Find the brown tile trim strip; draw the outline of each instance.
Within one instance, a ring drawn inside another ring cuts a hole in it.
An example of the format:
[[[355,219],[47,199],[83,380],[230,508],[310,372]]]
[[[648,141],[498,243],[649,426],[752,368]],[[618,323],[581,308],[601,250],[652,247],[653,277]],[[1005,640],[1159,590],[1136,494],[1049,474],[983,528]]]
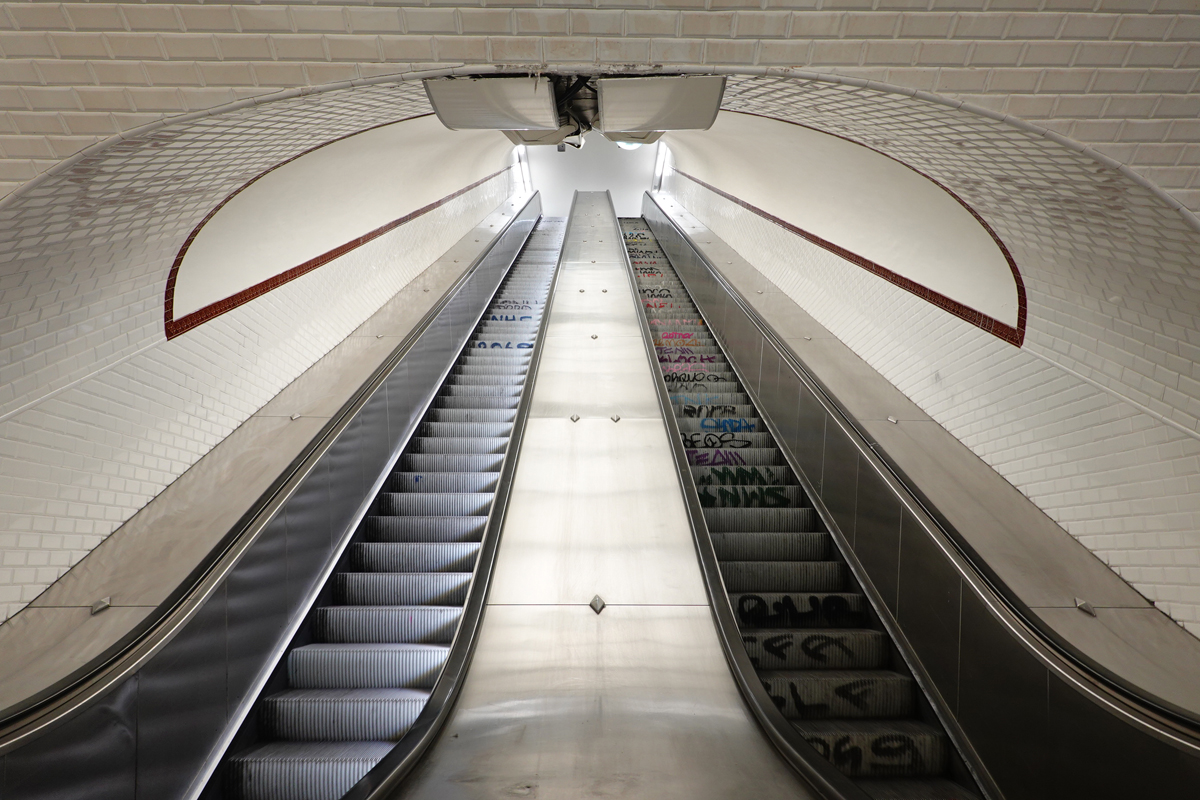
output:
[[[1027,316],[1027,299],[1023,280],[1011,253],[990,225],[969,205],[956,194],[938,181],[894,157],[851,139],[814,128],[809,128],[820,133],[837,137],[864,147],[891,159],[918,173],[938,186],[963,206],[987,231],[1001,251],[1013,275],[1018,297],[1018,316],[1016,328],[1006,324],[894,272],[878,264],[783,220],[759,208],[679,170],[674,170],[680,175],[724,198],[842,258],[853,263],[946,311],[1017,347],[1022,347],[1025,335]]]
[[[171,339],[189,330],[302,276],[359,247],[429,212],[507,172],[512,167],[506,167],[430,204],[389,222],[340,246],[235,294],[207,306],[178,319],[174,319],[174,292],[180,267],[188,250],[201,230],[217,212],[248,187],[271,172],[305,155],[346,138],[395,123],[389,122],[331,140],[304,151],[273,166],[259,174],[230,194],[209,212],[191,232],[176,255],[166,283],[164,299],[164,326],[167,339]]]

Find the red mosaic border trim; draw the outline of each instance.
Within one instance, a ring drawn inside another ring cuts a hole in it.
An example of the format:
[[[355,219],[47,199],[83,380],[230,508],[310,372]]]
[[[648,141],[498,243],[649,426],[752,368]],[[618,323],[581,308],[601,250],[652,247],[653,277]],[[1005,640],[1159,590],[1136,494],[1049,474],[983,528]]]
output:
[[[404,120],[400,120],[374,126],[318,145],[280,162],[259,174],[230,194],[209,212],[191,232],[177,253],[168,276],[164,294],[164,329],[168,341],[216,317],[255,299],[332,261],[415,219],[432,211],[512,169],[506,167],[430,204],[385,224],[342,245],[257,284],[178,319],[174,319],[174,293],[179,270],[188,250],[204,226],[226,205],[235,197],[250,186],[275,170],[299,158],[336,142]]]
[[[963,304],[788,222],[680,170],[674,170],[680,175],[724,198],[891,283],[1013,345],[1021,348],[1025,337],[1027,317],[1027,301],[1024,283],[1016,263],[1008,249],[995,231],[974,209],[955,193],[935,179],[888,154],[849,138],[785,120],[776,120],[830,135],[866,148],[897,162],[932,182],[952,197],[969,212],[990,235],[1001,251],[1013,275],[1018,294],[1018,317],[1016,327],[1007,324]]]

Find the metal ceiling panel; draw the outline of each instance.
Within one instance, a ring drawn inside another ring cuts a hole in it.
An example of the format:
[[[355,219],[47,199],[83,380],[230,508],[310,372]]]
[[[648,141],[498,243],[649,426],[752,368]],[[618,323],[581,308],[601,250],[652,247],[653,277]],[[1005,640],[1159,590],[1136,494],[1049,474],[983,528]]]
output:
[[[605,131],[632,131],[705,130],[712,126],[720,107],[725,85],[724,76],[666,76],[623,78],[606,78],[597,80],[600,127]]]
[[[502,130],[558,130],[559,124],[552,84],[545,77],[515,77],[511,78],[445,78],[424,80],[424,85],[430,102],[442,123],[451,130],[485,129]]]

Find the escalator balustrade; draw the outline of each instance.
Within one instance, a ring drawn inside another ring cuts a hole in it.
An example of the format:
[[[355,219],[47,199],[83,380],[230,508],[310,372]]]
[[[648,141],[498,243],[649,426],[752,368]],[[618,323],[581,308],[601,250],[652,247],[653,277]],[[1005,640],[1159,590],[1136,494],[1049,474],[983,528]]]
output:
[[[225,781],[227,796],[251,800],[336,800],[387,754],[420,714],[447,658],[467,598],[483,536],[565,230],[564,221],[544,219],[536,227],[405,450],[332,578],[334,603],[313,609],[309,618],[313,642],[293,648],[286,657],[287,689],[262,698],[257,708],[260,743],[228,760]]]
[[[622,219],[622,231],[664,379],[728,596],[748,655],[773,702],[816,751],[875,798],[914,800],[964,800],[977,796],[948,778],[951,745],[941,727],[920,713],[917,685],[894,652],[885,631],[875,622],[868,603],[757,410],[644,220]]]

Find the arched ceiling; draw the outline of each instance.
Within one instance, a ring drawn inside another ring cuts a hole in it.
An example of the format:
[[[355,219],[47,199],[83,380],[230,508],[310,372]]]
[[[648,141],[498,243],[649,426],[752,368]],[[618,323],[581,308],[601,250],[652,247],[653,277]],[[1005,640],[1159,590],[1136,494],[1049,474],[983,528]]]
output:
[[[862,142],[925,173],[958,195],[998,232],[1041,299],[1030,307],[1031,334],[1025,345],[1189,431],[1200,431],[1200,390],[1194,391],[1200,340],[1177,320],[1180,310],[1200,308],[1200,233],[1172,206],[1129,175],[1051,139],[988,116],[896,92],[823,79],[762,76],[730,76],[724,107],[795,122]],[[190,230],[223,198],[262,171],[317,144],[357,130],[430,112],[419,81],[387,82],[336,88],[179,121],[86,153],[11,198],[0,210],[1,321],[0,419],[161,340],[163,293],[172,261]],[[1144,370],[1112,354],[1142,352]]]
[[[161,119],[291,89],[398,73],[421,65],[492,64],[611,67],[634,65],[792,66],[934,92],[1042,125],[1133,168],[1193,210],[1200,210],[1200,16],[1195,0],[771,0],[533,0],[529,3],[483,0],[477,4],[377,3],[5,3],[0,20],[0,194],[7,194],[62,159],[112,135]]]

